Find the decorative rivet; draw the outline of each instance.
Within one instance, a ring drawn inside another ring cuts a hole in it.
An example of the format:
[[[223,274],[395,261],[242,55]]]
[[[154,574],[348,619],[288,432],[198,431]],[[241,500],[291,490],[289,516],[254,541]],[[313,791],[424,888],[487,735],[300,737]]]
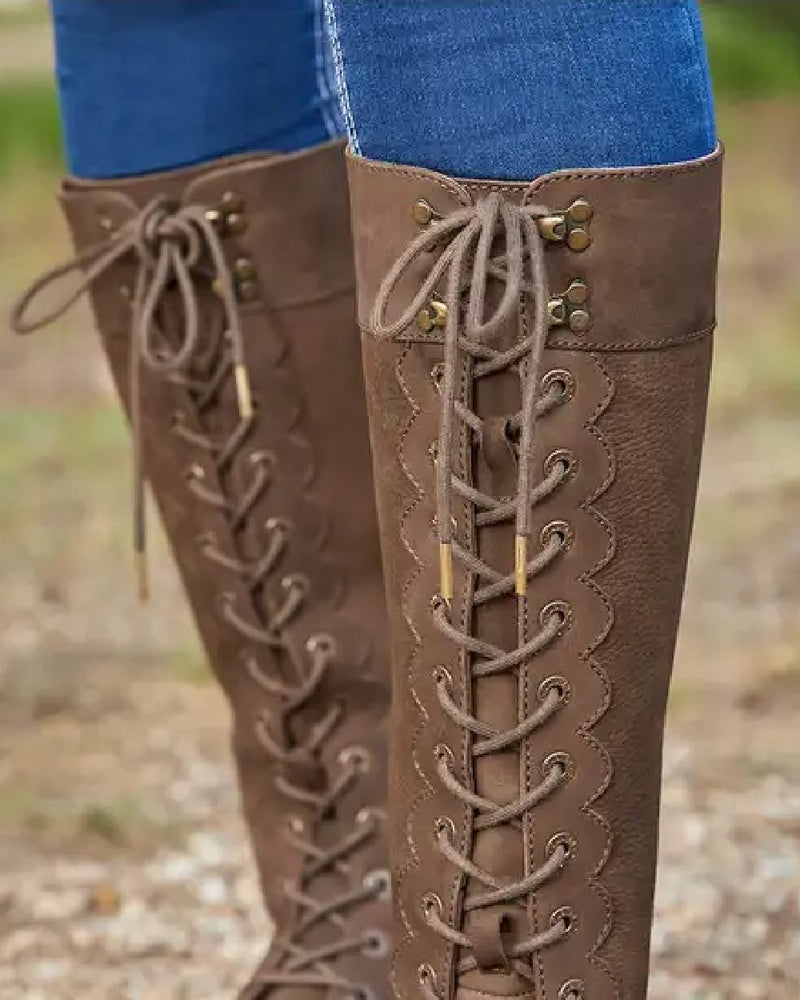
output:
[[[568,210],[568,215],[571,220],[577,223],[587,223],[593,218],[594,212],[590,203],[585,198],[580,198],[575,200]]]
[[[241,213],[244,207],[244,202],[242,197],[235,192],[231,191],[227,191],[222,195],[221,203],[222,207],[226,213]]]
[[[246,230],[246,219],[243,214],[234,212],[226,216],[225,221],[225,226],[227,231],[236,235],[240,234]]]
[[[588,331],[591,325],[591,318],[589,313],[585,310],[581,309],[577,309],[570,314],[569,321],[569,327],[572,333],[582,334]]]
[[[568,326],[573,333],[585,333],[591,325],[591,318],[588,307],[590,292],[588,285],[581,279],[575,279],[570,284],[566,291],[550,299],[548,303],[548,315],[550,327]]]
[[[577,279],[572,281],[565,294],[565,297],[570,304],[576,306],[584,305],[588,301],[589,295],[589,290],[587,285],[583,280]]]
[[[591,239],[588,230],[582,227],[576,227],[570,231],[567,240],[567,244],[572,251],[577,252],[584,252],[591,245]]]
[[[453,687],[452,676],[445,666],[441,665],[438,665],[434,668],[433,675],[434,682],[438,685],[443,685],[449,688]]]
[[[425,333],[430,333],[435,329],[442,329],[446,327],[448,316],[448,307],[444,302],[437,298],[433,298],[428,305],[417,313],[416,321],[418,328]]]
[[[242,256],[236,259],[233,267],[236,278],[242,281],[252,280],[256,275],[256,268],[254,263],[251,258]]]
[[[424,198],[416,202],[412,208],[412,216],[416,224],[421,227],[427,227],[432,221],[440,219],[441,217],[430,204]]]
[[[238,282],[236,288],[238,297],[241,301],[248,302],[252,302],[259,298],[259,287],[256,281],[250,280]]]

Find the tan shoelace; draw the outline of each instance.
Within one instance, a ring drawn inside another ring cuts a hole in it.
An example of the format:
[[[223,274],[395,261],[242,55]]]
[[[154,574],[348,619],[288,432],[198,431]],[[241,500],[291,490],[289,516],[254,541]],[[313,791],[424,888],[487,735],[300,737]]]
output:
[[[514,671],[556,640],[567,623],[563,609],[547,607],[536,635],[526,638],[526,595],[529,581],[553,562],[567,542],[555,534],[529,559],[530,518],[533,506],[555,491],[570,475],[566,463],[556,463],[540,483],[532,483],[531,460],[537,419],[559,404],[559,393],[540,390],[540,371],[549,327],[544,248],[536,220],[550,214],[547,208],[515,205],[494,192],[474,205],[456,210],[421,233],[400,256],[380,286],[370,323],[377,339],[391,340],[404,332],[444,285],[447,310],[440,384],[441,405],[436,467],[436,520],[441,556],[441,591],[434,603],[433,619],[442,633],[471,655],[472,680]],[[460,380],[465,367],[472,383],[501,370],[516,369],[521,380],[521,410],[506,420],[507,433],[518,460],[517,494],[501,500],[479,490],[456,473],[452,457],[462,427],[480,448],[487,424],[460,396]],[[478,967],[506,967],[533,979],[532,959],[536,952],[562,939],[570,929],[567,917],[555,919],[546,931],[512,942],[503,918],[470,936],[444,921],[434,896],[425,907],[426,917],[436,932],[463,951],[456,970],[462,974]],[[515,648],[506,651],[462,630],[450,620],[450,606],[453,596],[452,558],[458,559],[477,579],[473,607],[516,592],[518,603],[518,636]],[[567,862],[567,847],[559,846],[542,866],[517,881],[502,881],[480,867],[454,845],[447,822],[436,832],[440,849],[450,863],[485,889],[465,899],[464,910],[471,913],[506,903],[524,913],[525,898],[556,875]],[[437,772],[445,787],[461,802],[473,808],[475,831],[508,825],[520,830],[523,817],[567,778],[567,764],[555,760],[540,783],[509,803],[500,805],[463,785],[452,771],[452,751],[442,746],[437,749]],[[437,693],[442,710],[471,736],[474,759],[518,747],[559,711],[563,693],[553,689],[544,694],[539,707],[507,731],[495,730],[455,703],[446,670],[437,670]],[[460,545],[453,535],[453,495],[473,506],[476,528],[515,520],[516,538],[512,573],[499,572]],[[410,267],[437,254],[411,303],[394,322],[386,321],[390,300]],[[491,344],[506,323],[516,317],[523,331],[523,310],[532,317],[531,331],[507,349],[498,350]],[[486,307],[490,282],[504,285],[496,307]],[[421,985],[429,1000],[437,996],[430,972],[421,976]]]
[[[178,412],[170,430],[212,460],[219,483],[242,450],[256,417],[250,392],[236,294],[219,233],[202,206],[179,206],[159,197],[109,237],[69,261],[42,274],[19,299],[12,312],[11,328],[26,335],[62,317],[116,262],[132,258],[138,265],[132,308],[130,347],[130,399],[134,446],[134,546],[142,567],[146,544],[141,408],[142,366],[187,392],[198,417],[204,415],[225,379],[234,378],[239,414],[237,427],[223,443],[189,426]],[[380,832],[376,812],[363,809],[352,832],[338,843],[321,849],[315,836],[362,772],[355,752],[343,752],[338,775],[332,780],[319,760],[320,750],[341,719],[344,707],[335,702],[312,727],[303,741],[287,743],[292,718],[312,701],[336,655],[336,641],[329,635],[314,635],[306,645],[307,660],[284,639],[281,631],[302,608],[308,582],[298,575],[284,578],[278,600],[268,598],[263,625],[239,613],[231,594],[220,594],[221,614],[248,643],[270,649],[292,681],[266,674],[257,657],[248,653],[242,658],[254,681],[273,697],[278,707],[273,718],[264,712],[256,730],[265,751],[280,765],[276,786],[288,800],[311,809],[314,819],[305,830],[296,820],[286,833],[290,842],[304,859],[299,879],[284,886],[285,896],[295,905],[295,919],[288,934],[274,942],[275,970],[262,973],[255,982],[265,987],[282,985],[332,988],[356,997],[363,988],[338,975],[331,963],[341,955],[370,947],[370,939],[346,936],[346,915],[360,904],[385,895],[388,887],[381,873],[332,898],[318,901],[309,892],[321,873],[336,871],[349,882],[347,859]],[[223,512],[234,537],[270,483],[276,459],[269,452],[249,455],[252,479],[237,497],[195,475],[187,476],[187,487],[198,500]],[[206,558],[240,576],[255,600],[287,547],[290,521],[274,518],[267,523],[267,550],[255,561],[225,554],[214,535],[205,535],[200,542]],[[203,347],[197,281],[212,284],[222,304],[224,331]],[[30,308],[45,288],[78,274],[76,286],[48,312],[30,318]],[[159,307],[177,291],[183,324],[177,336],[167,337],[158,322]],[[325,921],[337,936],[323,946],[304,948],[302,937]],[[202,352],[205,376],[193,371],[193,363]]]

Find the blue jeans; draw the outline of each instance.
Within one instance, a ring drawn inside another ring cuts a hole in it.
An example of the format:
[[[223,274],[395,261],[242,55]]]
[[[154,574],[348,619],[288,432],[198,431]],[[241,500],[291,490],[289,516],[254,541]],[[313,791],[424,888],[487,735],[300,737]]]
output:
[[[51,0],[56,42],[57,75],[68,166],[78,177],[99,178],[134,174],[201,162],[232,153],[260,150],[291,151],[322,142],[342,132],[334,77],[325,38],[322,0]]]
[[[352,146],[369,157],[423,165],[462,177],[527,178],[558,168],[645,165],[690,159],[711,152],[716,142],[713,101],[697,0],[325,0],[333,32],[346,118]]]
[[[427,166],[462,176],[525,178],[559,167],[633,165],[688,159],[709,152],[716,138],[706,57],[696,0],[325,0],[339,73],[341,105],[353,146],[368,156]],[[78,176],[99,178],[134,174],[210,160],[231,153],[256,150],[290,151],[314,145],[342,131],[320,0],[53,0],[59,88],[69,168]]]

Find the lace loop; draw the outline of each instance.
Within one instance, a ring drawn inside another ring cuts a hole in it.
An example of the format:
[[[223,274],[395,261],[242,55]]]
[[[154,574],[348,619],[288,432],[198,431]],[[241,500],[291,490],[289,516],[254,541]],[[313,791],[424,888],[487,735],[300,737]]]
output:
[[[530,555],[531,510],[570,478],[565,463],[550,462],[541,481],[533,482],[532,453],[538,420],[569,400],[571,393],[544,379],[541,370],[549,328],[547,281],[543,242],[536,220],[551,214],[544,206],[515,204],[494,191],[443,218],[439,216],[400,254],[379,287],[370,322],[378,340],[399,339],[425,305],[435,300],[443,338],[443,361],[435,367],[435,385],[439,398],[439,435],[435,452],[436,522],[441,558],[441,591],[432,604],[432,620],[441,633],[467,654],[471,681],[514,672],[557,640],[571,622],[558,602],[546,606],[532,635],[528,633],[527,597],[529,582],[562,555],[569,540],[553,531],[542,536],[539,551]],[[502,905],[524,915],[526,897],[557,876],[569,861],[570,853],[554,849],[540,866],[519,879],[499,879],[477,865],[455,842],[447,824],[437,826],[437,845],[448,862],[479,887],[466,892],[462,911],[474,915],[467,930],[449,925],[434,907],[425,918],[440,936],[461,950],[458,973],[497,964],[533,979],[530,962],[534,953],[561,940],[571,929],[559,918],[543,932],[515,941],[505,914],[487,910]],[[551,756],[539,782],[501,805],[465,784],[456,773],[453,755],[443,746],[435,753],[435,769],[442,786],[472,811],[474,832],[505,826],[521,831],[523,818],[571,777],[570,767]],[[562,709],[565,699],[554,689],[545,691],[537,706],[503,731],[487,725],[455,701],[445,669],[437,671],[437,697],[444,714],[471,737],[473,760],[518,749]],[[517,594],[518,635],[515,647],[507,651],[473,634],[451,619],[452,559],[456,559],[474,578],[470,602],[474,608]],[[457,540],[454,498],[469,504],[476,529],[514,521],[513,572],[498,570]],[[516,493],[498,499],[464,480],[455,469],[456,449],[465,432],[489,463],[504,460],[510,451],[517,464]],[[488,419],[475,412],[461,386],[513,368],[519,374],[521,407],[518,412]],[[410,303],[395,320],[387,319],[392,298],[413,270],[424,272]],[[432,976],[420,980],[426,1000],[438,1000]],[[516,323],[517,336],[507,344],[510,323]]]
[[[45,272],[31,284],[11,309],[11,329],[26,335],[47,326],[65,314],[114,264],[132,255],[138,264],[133,303],[133,320],[130,344],[130,407],[133,432],[133,544],[139,576],[139,590],[142,600],[149,594],[145,559],[146,537],[142,427],[141,364],[161,376],[184,372],[197,349],[199,334],[199,306],[193,273],[206,253],[210,259],[216,288],[223,305],[228,336],[232,352],[241,421],[249,421],[252,416],[252,401],[244,360],[244,343],[234,286],[219,234],[199,206],[179,206],[163,197],[157,197],[110,235],[68,261]],[[183,321],[177,348],[173,346],[160,329],[156,314],[168,291],[177,290]],[[77,285],[45,313],[34,317],[28,316],[33,302],[48,288],[75,274],[81,274]]]

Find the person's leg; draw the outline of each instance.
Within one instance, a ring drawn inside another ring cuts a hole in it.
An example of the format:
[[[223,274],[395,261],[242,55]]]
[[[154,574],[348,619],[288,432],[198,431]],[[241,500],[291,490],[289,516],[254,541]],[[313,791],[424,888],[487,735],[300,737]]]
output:
[[[69,170],[78,177],[95,178],[123,176],[198,163],[228,154],[251,151],[293,151],[318,144],[341,132],[333,75],[329,70],[321,0],[62,0],[51,0],[55,30],[58,84]]]
[[[706,68],[694,7],[677,0],[333,0],[354,151],[348,159],[367,391],[394,657],[390,816],[396,943],[391,980],[397,997],[425,1000],[614,1000],[646,997],[658,824],[662,736],[702,444],[714,322],[722,157],[715,144]]]
[[[134,546],[142,591],[146,592],[144,482],[155,498],[212,668],[230,702],[243,805],[274,930],[269,953],[240,998],[388,997],[388,887],[384,821],[389,685],[386,619],[359,339],[355,316],[353,259],[343,141],[323,141],[334,128],[325,73],[321,4],[315,0],[55,0],[62,95],[72,171],[61,192],[77,255],[35,282],[13,311],[12,327],[29,334],[70,307],[82,290],[89,293],[103,347],[133,432]],[[43,316],[39,291],[77,273],[59,303]]]
[[[326,0],[343,84],[342,93],[352,148],[368,157],[423,165],[462,177],[524,178],[562,167],[643,165],[687,159],[709,152],[715,144],[715,127],[706,55],[696,0],[390,0]]]

